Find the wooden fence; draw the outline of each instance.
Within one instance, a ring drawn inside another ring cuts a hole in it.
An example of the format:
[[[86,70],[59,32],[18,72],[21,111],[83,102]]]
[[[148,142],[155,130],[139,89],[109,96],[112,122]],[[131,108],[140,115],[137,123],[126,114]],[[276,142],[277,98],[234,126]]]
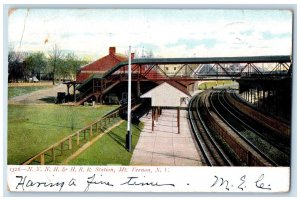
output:
[[[56,156],[55,150],[59,149],[60,150],[60,154],[63,155],[65,150],[64,149],[65,145],[67,145],[68,149],[69,150],[70,150],[74,147],[75,143],[72,141],[75,141],[77,146],[79,146],[80,142],[82,139],[86,141],[87,139],[87,135],[89,136],[89,140],[91,140],[93,136],[94,135],[99,133],[100,129],[104,126],[106,126],[113,122],[113,121],[119,117],[119,113],[121,109],[118,110],[113,112],[92,123],[64,138],[58,142],[52,145],[33,157],[28,160],[21,165],[29,165],[33,163],[34,162],[38,161],[40,165],[45,165],[46,161],[45,162],[45,157],[46,155],[52,157],[52,162],[56,162]]]
[[[53,83],[51,82],[36,82],[38,83],[30,82],[21,82],[19,83],[8,83],[8,87],[31,87],[35,86],[33,87],[38,86],[53,86]]]

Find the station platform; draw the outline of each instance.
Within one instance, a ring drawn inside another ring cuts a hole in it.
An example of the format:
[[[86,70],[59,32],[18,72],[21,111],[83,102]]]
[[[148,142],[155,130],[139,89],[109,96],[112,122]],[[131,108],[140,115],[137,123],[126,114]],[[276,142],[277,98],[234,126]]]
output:
[[[155,122],[154,131],[152,131],[152,126],[151,111],[140,119],[144,124],[144,128],[141,133],[139,140],[134,150],[130,165],[160,166],[200,166],[202,165],[196,143],[193,138],[192,134],[189,128],[187,116],[188,114],[186,110],[180,110],[180,133],[178,133],[177,122],[177,109],[163,109],[162,113],[157,122]]]

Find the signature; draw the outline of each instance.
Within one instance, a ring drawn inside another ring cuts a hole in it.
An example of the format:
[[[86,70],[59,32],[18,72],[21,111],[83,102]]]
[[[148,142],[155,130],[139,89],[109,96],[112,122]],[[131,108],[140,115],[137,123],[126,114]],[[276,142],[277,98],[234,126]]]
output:
[[[221,177],[214,175],[215,179],[212,185],[211,184],[211,188],[214,187],[225,188],[225,190],[229,191],[234,188],[236,187],[238,189],[242,191],[247,187],[246,183],[247,179],[246,175],[241,176],[238,182],[236,183],[233,182],[228,180],[223,177]],[[256,188],[264,190],[271,190],[271,186],[270,184],[266,184],[263,180],[264,180],[264,174],[261,174],[252,184],[254,183]],[[238,185],[235,185],[236,184]]]

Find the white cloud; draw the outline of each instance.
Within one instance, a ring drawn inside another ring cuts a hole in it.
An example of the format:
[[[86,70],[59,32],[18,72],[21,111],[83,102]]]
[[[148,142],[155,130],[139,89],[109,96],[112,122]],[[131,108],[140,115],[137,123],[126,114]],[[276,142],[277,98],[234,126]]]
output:
[[[273,35],[287,33],[291,33],[291,17],[286,17],[286,14],[279,11],[269,12],[265,15],[259,14],[259,21],[255,12],[218,12],[208,11],[202,12],[197,10],[164,12],[131,12],[131,14],[124,12],[116,12],[120,15],[114,15],[114,11],[107,10],[103,11],[95,10],[75,10],[71,11],[61,10],[54,10],[36,11],[31,9],[27,19],[24,33],[22,49],[34,51],[47,51],[52,45],[57,44],[63,49],[72,50],[75,52],[84,52],[94,55],[102,56],[107,54],[108,46],[116,46],[118,52],[124,53],[130,44],[138,51],[137,45],[144,43],[152,44],[158,49],[152,50],[154,54],[163,57],[221,56],[264,55],[289,54],[291,47],[291,37],[279,38],[274,38],[270,40],[263,40],[262,33],[267,32]],[[9,41],[18,44],[22,34],[26,10],[17,10],[14,14],[9,17]],[[205,47],[205,45],[200,44],[196,47],[187,48],[187,45],[181,45],[168,47],[168,44],[177,42],[181,39],[185,39],[189,41],[195,40],[214,39],[221,42],[210,48]],[[274,13],[284,16],[280,18]],[[47,37],[48,43],[44,43]]]

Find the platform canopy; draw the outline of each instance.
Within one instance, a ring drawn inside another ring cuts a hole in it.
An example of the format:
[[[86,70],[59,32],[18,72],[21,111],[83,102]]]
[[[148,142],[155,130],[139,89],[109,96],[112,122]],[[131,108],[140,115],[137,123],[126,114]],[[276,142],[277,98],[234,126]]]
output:
[[[142,95],[141,98],[151,98],[151,106],[154,107],[180,107],[182,99],[190,97],[190,96],[186,94],[169,84],[165,82],[161,84]]]

